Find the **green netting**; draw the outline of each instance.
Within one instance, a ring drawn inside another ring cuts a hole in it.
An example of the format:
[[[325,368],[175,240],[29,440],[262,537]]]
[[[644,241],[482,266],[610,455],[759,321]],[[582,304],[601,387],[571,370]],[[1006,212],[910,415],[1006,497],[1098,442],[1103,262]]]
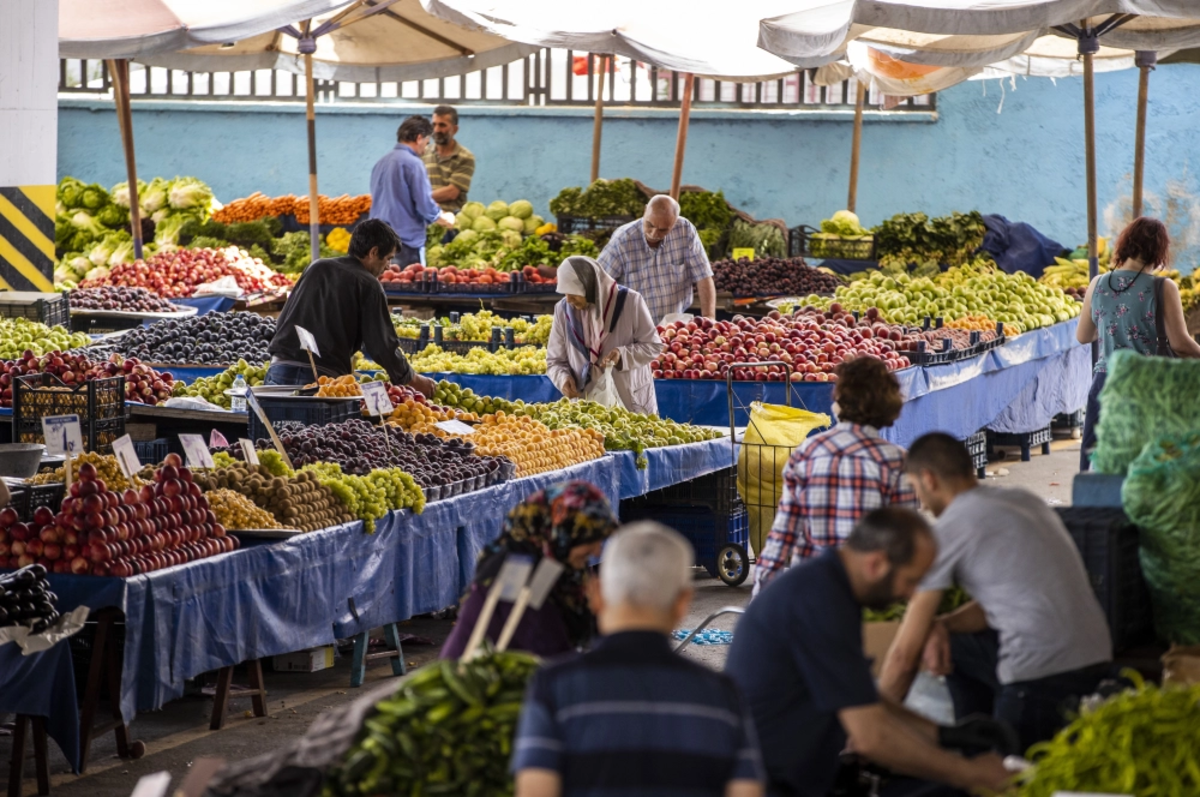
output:
[[[1165,435],[1179,435],[1200,429],[1200,361],[1149,357],[1127,350],[1119,350],[1110,357],[1107,364],[1108,377],[1100,396],[1101,410],[1097,433],[1097,446],[1093,456],[1093,469],[1100,473],[1124,475],[1130,465],[1141,453],[1147,442]]]
[[[1153,604],[1156,627],[1161,639],[1182,644],[1200,644],[1200,434],[1200,430],[1185,434],[1164,436],[1148,443],[1130,466],[1121,493],[1126,512],[1140,528],[1140,559]]]

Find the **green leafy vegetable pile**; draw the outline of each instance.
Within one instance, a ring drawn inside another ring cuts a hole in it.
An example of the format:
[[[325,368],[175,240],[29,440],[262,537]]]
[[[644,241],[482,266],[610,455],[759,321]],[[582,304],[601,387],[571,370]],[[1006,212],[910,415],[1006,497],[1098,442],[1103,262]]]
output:
[[[568,216],[588,218],[600,218],[614,216],[641,217],[647,200],[631,178],[622,178],[614,180],[599,179],[586,188],[576,187],[564,188],[548,205],[553,216]]]
[[[324,793],[328,797],[387,794],[420,795],[438,794],[495,797],[513,794],[513,784],[507,768],[526,684],[539,663],[527,653],[510,652],[485,654],[466,663],[444,660],[426,665],[402,683],[393,697],[376,704],[377,713],[365,719],[361,733],[339,766],[330,771]]]
[[[681,217],[685,218],[697,228],[701,242],[711,260],[723,257],[728,251],[728,232],[734,217],[734,211],[730,208],[721,191],[714,192],[690,191],[681,194],[679,201]]]
[[[787,243],[782,231],[775,224],[750,224],[740,219],[735,219],[731,227],[727,246],[730,251],[737,248],[751,248],[755,250],[756,256],[782,258],[787,256]]]
[[[893,604],[884,610],[863,609],[863,622],[888,622],[901,620],[904,616],[908,605],[903,602]],[[954,586],[944,591],[942,599],[937,612],[939,615],[951,612],[971,601],[971,597],[958,586]]]
[[[901,267],[927,264],[957,266],[967,262],[981,245],[986,230],[982,215],[977,211],[965,213],[954,212],[948,216],[929,218],[925,213],[897,214],[873,229],[877,255],[881,266],[895,265]]]

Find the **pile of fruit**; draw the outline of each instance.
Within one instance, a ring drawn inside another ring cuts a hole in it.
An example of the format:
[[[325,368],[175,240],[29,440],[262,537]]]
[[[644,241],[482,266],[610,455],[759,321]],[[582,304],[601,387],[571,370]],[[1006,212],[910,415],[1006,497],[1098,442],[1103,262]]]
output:
[[[143,287],[132,288],[120,286],[106,286],[95,288],[82,288],[71,292],[69,301],[72,309],[87,309],[145,313],[168,313],[177,312],[181,309]]]
[[[464,355],[447,352],[431,343],[419,353],[408,359],[415,371],[423,373],[453,373],[499,375],[530,375],[546,373],[546,349],[527,346],[511,349],[502,349],[492,354],[485,349],[474,349]]]
[[[664,352],[651,365],[654,377],[662,379],[725,379],[731,364],[780,361],[791,365],[791,381],[833,381],[835,367],[844,360],[861,355],[873,356],[884,361],[890,370],[899,370],[911,364],[900,352],[903,341],[912,335],[896,329],[889,330],[888,339],[877,336],[868,323],[862,325],[836,305],[828,312],[822,313],[810,309],[785,317],[775,310],[762,320],[737,317],[732,321],[715,322],[701,318],[686,324],[680,321],[658,330],[664,341]],[[786,381],[787,369],[778,365],[757,365],[734,369],[734,379],[740,381]],[[867,315],[872,322],[879,317],[877,312]]]
[[[233,200],[222,208],[213,212],[212,217],[216,222],[229,223],[254,221],[264,218],[295,215],[299,223],[307,225],[310,220],[310,200],[308,195],[300,196],[290,195],[270,198],[258,191],[249,196]],[[359,217],[370,210],[372,197],[368,194],[354,196],[344,195],[334,198],[318,194],[318,206],[319,220],[321,224],[351,225],[358,221]]]
[[[478,395],[470,388],[465,388],[453,382],[442,380],[436,384],[433,401],[442,407],[457,410],[477,416],[492,414],[502,410],[511,413],[524,402],[512,402],[499,398]]]
[[[983,332],[990,331],[994,332],[997,327],[997,322],[988,316],[982,315],[973,315],[957,319],[952,319],[944,321],[944,326],[953,329],[962,329],[970,331],[978,331]],[[1006,335],[1016,333],[1010,326],[1004,329]]]
[[[375,530],[375,522],[383,517],[391,510],[411,509],[418,514],[422,513],[426,500],[424,492],[411,475],[399,468],[377,468],[364,476],[348,475],[337,464],[321,463],[307,466],[304,470],[331,490],[353,515],[364,523],[364,531],[372,534]]]
[[[229,489],[205,489],[205,495],[217,522],[229,530],[264,529],[281,529],[285,527],[278,523],[270,512],[259,508],[253,501],[239,493]]]
[[[605,448],[610,451],[628,450],[640,455],[646,449],[700,442],[722,437],[721,433],[715,430],[676,422],[669,419],[635,413],[620,407],[609,408],[595,402],[583,400],[571,401],[564,398],[550,404],[528,404],[511,410],[518,415],[527,415],[540,421],[553,430],[575,427],[597,431],[603,436]]]
[[[39,374],[51,374],[67,388],[75,388],[90,380],[125,376],[125,401],[150,405],[156,405],[171,398],[175,378],[168,372],[159,372],[135,358],[125,358],[116,353],[106,362],[95,362],[79,354],[57,351],[37,356],[29,349],[18,359],[0,361],[0,407],[11,407],[15,380],[23,376]]]
[[[514,416],[501,412],[483,417],[470,438],[478,454],[507,457],[515,464],[517,476],[522,477],[565,468],[604,456],[604,437],[600,432],[573,426],[555,430],[528,416]]]
[[[213,376],[197,378],[189,384],[174,382],[173,396],[193,396],[202,398],[211,403],[226,409],[231,409],[231,397],[224,392],[232,388],[237,376],[241,375],[248,387],[262,386],[269,366],[267,362],[260,365],[251,365],[244,359],[240,359],[234,365],[222,372]]]
[[[235,247],[224,249],[174,249],[160,252],[146,259],[113,266],[108,273],[89,278],[80,284],[84,289],[108,286],[143,287],[162,297],[175,298],[192,296],[199,285],[214,282],[225,276],[233,277],[243,294],[275,292],[290,287],[291,281]]]
[[[347,397],[362,396],[362,391],[358,379],[353,375],[345,375],[333,378],[321,374],[317,381],[318,389],[315,395],[319,397]]]
[[[390,264],[380,276],[380,281],[386,286],[392,284],[401,287],[415,283],[436,281],[441,284],[470,284],[484,286],[509,284],[513,279],[510,273],[500,272],[490,266],[480,269],[471,268],[460,270],[453,266],[447,266],[440,269],[423,267],[420,263],[415,263],[403,268],[396,264]]]
[[[470,423],[478,420],[478,415],[408,399],[400,403],[394,405],[394,409],[386,421],[412,433],[430,433],[439,436],[446,436],[444,432],[435,425],[438,423],[453,420]]]
[[[39,356],[50,352],[63,351],[86,347],[92,342],[87,333],[72,333],[63,326],[50,327],[24,317],[0,317],[0,360],[10,360],[22,356],[24,352],[29,351]]]
[[[268,516],[274,525],[225,525],[229,528],[271,528],[283,526],[309,532],[352,521],[355,517],[336,496],[312,474],[303,472],[294,476],[273,473],[270,466],[264,463],[257,466],[235,461],[232,455],[242,453],[239,446],[230,451],[214,453],[214,462],[218,467],[211,472],[196,475],[195,479],[210,495],[228,491],[239,495]],[[259,516],[252,516],[244,511],[237,520],[248,523],[266,522]],[[267,452],[262,452],[259,460],[267,460]]]
[[[532,322],[525,318],[505,319],[485,309],[475,313],[464,313],[455,324],[445,317],[429,321],[407,318],[393,318],[398,337],[409,339],[419,339],[422,326],[440,326],[443,331],[443,339],[447,341],[487,342],[492,339],[492,330],[498,328],[502,330],[513,328],[515,343],[545,346],[548,342],[553,322],[553,315],[538,315]]]
[[[225,366],[243,361],[266,362],[271,358],[267,350],[276,330],[275,319],[248,312],[233,313],[213,313],[182,319],[166,319],[145,327],[132,330],[121,337],[118,344],[129,356],[152,362]]]
[[[59,619],[59,614],[56,608],[57,596],[50,589],[46,578],[47,568],[42,564],[29,563],[12,573],[0,575],[0,627],[19,625],[29,625],[33,633],[40,633]],[[7,539],[12,527],[16,524],[16,513],[10,509],[0,512],[0,562],[9,559],[1,550],[14,542]],[[29,556],[17,556],[18,561]]]
[[[1078,260],[1072,260],[1056,256],[1054,265],[1046,266],[1038,280],[1041,284],[1058,289],[1078,300],[1082,300],[1090,283],[1089,264],[1086,259]],[[1106,273],[1109,269],[1101,264],[1097,273]]]
[[[734,296],[797,296],[831,293],[843,282],[835,274],[807,266],[802,259],[788,259],[769,257],[757,257],[753,261],[743,258],[736,260],[717,260],[712,263],[716,290],[732,292]]]
[[[97,475],[101,479],[113,490],[125,490],[132,486],[125,478],[115,456],[86,451],[71,458],[72,482],[80,480],[80,469],[85,465],[90,466]],[[57,484],[65,483],[65,468],[60,466],[53,469],[44,469],[33,477],[27,482],[34,485]]]
[[[926,341],[926,352],[937,352],[943,350],[945,340],[950,340],[950,349],[966,349],[972,347],[971,336],[973,331],[977,331],[979,335],[979,343],[986,343],[996,339],[997,335],[994,328],[990,330],[967,330],[946,326],[940,328],[933,328],[914,333],[918,339]],[[887,324],[877,323],[871,326],[873,333],[878,336],[885,330],[890,330]],[[902,351],[916,351],[916,342],[911,337],[903,343]]]

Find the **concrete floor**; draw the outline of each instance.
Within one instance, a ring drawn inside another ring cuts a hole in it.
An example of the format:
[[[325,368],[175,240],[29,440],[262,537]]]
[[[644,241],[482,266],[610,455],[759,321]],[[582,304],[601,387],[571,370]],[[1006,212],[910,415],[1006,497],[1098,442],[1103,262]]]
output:
[[[51,794],[67,797],[127,797],[142,776],[162,771],[170,772],[177,788],[196,759],[214,757],[235,761],[268,752],[303,733],[320,712],[351,699],[361,691],[349,688],[349,658],[339,658],[332,669],[310,674],[266,672],[265,679],[269,694],[269,719],[248,717],[249,699],[233,701],[225,727],[219,731],[208,730],[212,700],[199,695],[175,701],[159,711],[139,715],[132,726],[133,736],[146,744],[146,755],[137,761],[118,759],[112,733],[94,740],[88,770],[83,776],[72,775],[56,746],[51,742]],[[1048,457],[1035,450],[1029,463],[1021,463],[1016,450],[1004,449],[989,465],[988,483],[1028,489],[1053,505],[1069,505],[1072,478],[1078,467],[1078,440],[1056,440]],[[750,598],[750,586],[730,588],[697,569],[694,604],[682,627],[692,628],[710,614],[726,606],[743,607]],[[400,632],[430,639],[434,645],[405,644],[405,658],[413,668],[432,659],[451,628],[451,621],[424,617],[402,624]],[[944,687],[931,679],[923,679],[914,690],[913,708],[943,720],[948,708]],[[723,666],[727,645],[691,646],[684,654],[715,668]],[[392,678],[390,665],[380,660],[367,669],[367,686]],[[11,743],[0,737],[0,783],[7,783]],[[726,614],[710,627],[734,631],[738,616]],[[31,758],[26,765],[25,794],[36,794]],[[246,682],[240,671],[234,681]]]

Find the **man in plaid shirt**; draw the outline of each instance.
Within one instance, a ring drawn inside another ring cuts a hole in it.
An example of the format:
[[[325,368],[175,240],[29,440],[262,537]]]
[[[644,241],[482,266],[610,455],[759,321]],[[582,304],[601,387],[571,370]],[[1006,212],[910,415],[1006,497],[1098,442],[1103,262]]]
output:
[[[695,227],[686,219],[679,218],[679,204],[668,195],[656,195],[646,206],[643,219],[626,224],[615,231],[597,259],[601,266],[617,282],[641,294],[650,310],[654,322],[659,325],[665,316],[676,313],[686,313],[693,303],[693,286],[699,294],[701,313],[704,317],[715,318],[716,295],[712,269]]]
[[[837,425],[806,440],[793,453],[783,471],[784,487],[774,522],[755,569],[754,596],[790,565],[816,556],[825,549],[840,546],[863,515],[889,504],[919,510],[919,501],[903,474],[904,450],[880,437],[878,428],[890,426],[900,414],[902,399],[898,382],[881,361],[870,357],[860,357],[841,363],[834,394]]]

